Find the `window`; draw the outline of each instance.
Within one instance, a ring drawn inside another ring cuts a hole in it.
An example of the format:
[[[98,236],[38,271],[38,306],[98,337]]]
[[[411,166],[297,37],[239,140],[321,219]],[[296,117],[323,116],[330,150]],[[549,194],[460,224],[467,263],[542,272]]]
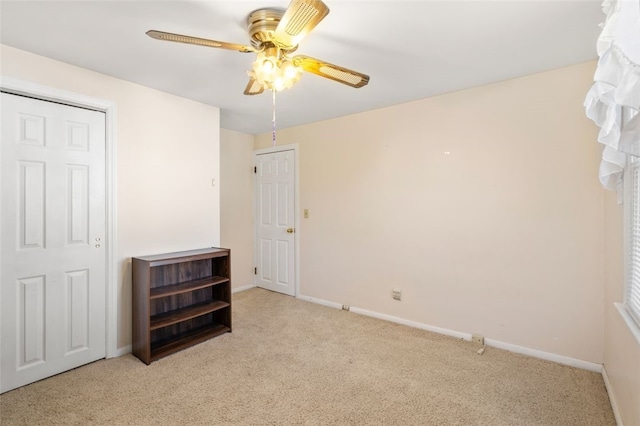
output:
[[[624,303],[620,308],[623,315],[628,314],[635,324],[630,324],[635,332],[640,331],[640,157],[629,156],[629,158],[624,177],[626,191],[625,192],[625,206],[626,213],[625,226],[626,242],[627,246],[626,253],[626,277]],[[625,123],[629,121],[635,113],[628,109],[623,114],[623,120]]]
[[[633,158],[630,162],[628,171],[626,176],[629,180],[630,191],[628,199],[624,201],[629,204],[627,228],[626,232],[628,241],[627,256],[627,273],[625,297],[625,304],[631,315],[638,325],[640,325],[640,158]]]

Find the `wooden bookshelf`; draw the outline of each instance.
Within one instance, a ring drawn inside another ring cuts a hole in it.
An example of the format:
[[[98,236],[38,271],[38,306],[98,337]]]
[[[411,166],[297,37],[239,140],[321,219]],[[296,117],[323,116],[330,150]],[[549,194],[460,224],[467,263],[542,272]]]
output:
[[[147,364],[162,357],[224,333],[231,331],[231,298],[230,249],[210,248],[133,258],[133,354]]]

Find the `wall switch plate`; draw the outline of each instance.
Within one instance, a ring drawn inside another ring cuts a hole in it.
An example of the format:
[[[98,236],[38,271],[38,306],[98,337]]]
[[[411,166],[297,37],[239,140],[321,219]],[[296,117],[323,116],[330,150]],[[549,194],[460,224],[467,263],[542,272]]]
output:
[[[304,209],[304,218],[309,218],[309,211],[308,209]]]
[[[395,301],[396,300],[400,301],[402,296],[402,293],[400,289],[393,289],[392,292],[392,297]]]

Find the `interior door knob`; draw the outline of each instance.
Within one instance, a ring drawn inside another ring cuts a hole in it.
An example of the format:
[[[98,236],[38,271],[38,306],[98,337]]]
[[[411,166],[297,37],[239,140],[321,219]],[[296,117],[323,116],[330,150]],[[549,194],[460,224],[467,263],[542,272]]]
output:
[[[294,233],[294,228],[288,228],[286,232],[289,233]]]

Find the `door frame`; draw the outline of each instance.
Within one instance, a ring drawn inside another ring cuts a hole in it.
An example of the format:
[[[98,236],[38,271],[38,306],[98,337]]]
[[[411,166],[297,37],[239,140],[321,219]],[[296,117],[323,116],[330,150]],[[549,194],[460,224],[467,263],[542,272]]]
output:
[[[106,308],[105,341],[106,359],[122,355],[118,350],[118,304],[119,296],[117,278],[118,277],[116,260],[117,256],[116,187],[116,152],[117,131],[116,121],[116,102],[75,93],[17,79],[6,77],[0,75],[0,91],[11,94],[24,96],[102,112],[105,113],[105,157],[106,231],[107,242],[106,257],[105,298]],[[0,256],[0,267],[3,261]]]
[[[257,167],[257,156],[265,154],[287,151],[293,151],[295,164],[294,182],[295,188],[294,193],[295,197],[294,204],[294,215],[295,225],[294,242],[295,246],[294,255],[294,266],[295,270],[294,279],[294,297],[298,298],[300,294],[300,223],[300,197],[299,172],[300,168],[299,155],[299,143],[284,145],[254,150],[253,155],[253,167]],[[257,174],[253,173],[253,202],[254,244],[253,255],[254,265],[258,265],[257,246],[258,237],[257,204]],[[253,276],[253,285],[257,287],[256,280],[256,275]]]

